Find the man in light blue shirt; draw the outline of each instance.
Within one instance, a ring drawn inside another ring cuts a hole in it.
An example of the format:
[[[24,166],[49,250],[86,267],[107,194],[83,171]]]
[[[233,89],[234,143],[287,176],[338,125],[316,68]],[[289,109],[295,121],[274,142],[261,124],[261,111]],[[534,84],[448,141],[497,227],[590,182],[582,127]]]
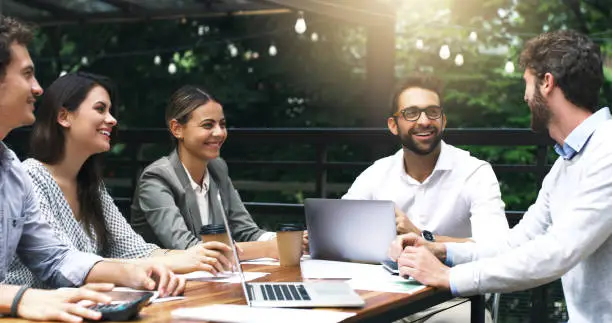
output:
[[[535,287],[561,278],[570,322],[612,322],[612,224],[612,117],[609,108],[597,108],[599,92],[604,80],[600,48],[585,35],[572,31],[557,31],[543,34],[529,41],[521,55],[521,65],[525,68],[524,79],[526,84],[525,99],[531,111],[532,129],[536,131],[547,131],[557,143],[555,149],[560,155],[545,178],[536,201],[528,210],[519,224],[512,229],[507,239],[487,243],[443,244],[426,242],[413,235],[406,235],[393,243],[389,254],[398,260],[402,274],[411,276],[425,284],[451,290],[453,294],[465,296],[489,292],[510,292]]]
[[[42,280],[54,286],[79,286],[85,283],[107,282],[134,288],[154,290],[157,286],[161,296],[183,290],[185,282],[166,268],[152,265],[133,265],[106,261],[95,255],[74,251],[57,240],[50,226],[42,220],[30,178],[25,172],[16,156],[2,141],[12,129],[33,123],[35,119],[33,114],[35,98],[43,92],[34,75],[34,67],[26,46],[32,36],[30,29],[13,19],[0,16],[0,282],[4,279],[8,266],[16,255]],[[83,319],[100,319],[100,313],[88,309],[76,303],[82,300],[98,302],[109,302],[108,297],[95,291],[109,290],[113,284],[90,285],[86,288],[57,290],[53,291],[31,289],[26,286],[15,286],[0,284],[0,315],[18,316],[33,320],[58,320],[77,323]]]

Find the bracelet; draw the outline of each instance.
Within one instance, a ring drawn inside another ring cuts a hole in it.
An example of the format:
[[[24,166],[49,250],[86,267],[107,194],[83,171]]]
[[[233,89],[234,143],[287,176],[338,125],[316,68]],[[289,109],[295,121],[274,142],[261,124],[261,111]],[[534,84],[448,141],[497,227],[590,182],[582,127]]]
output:
[[[21,286],[21,287],[17,292],[14,297],[10,310],[10,316],[13,317],[17,317],[17,313],[19,304],[24,294],[30,287],[28,286]]]

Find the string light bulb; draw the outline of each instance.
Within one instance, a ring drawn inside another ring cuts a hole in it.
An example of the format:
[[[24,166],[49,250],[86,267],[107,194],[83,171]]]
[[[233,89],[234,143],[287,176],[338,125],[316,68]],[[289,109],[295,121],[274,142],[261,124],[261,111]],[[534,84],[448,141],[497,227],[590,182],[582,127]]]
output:
[[[87,66],[89,63],[87,56],[83,56],[81,59],[81,64]]]
[[[304,16],[302,11],[299,11],[298,15],[298,19],[296,21],[294,28],[297,34],[302,34],[307,30],[307,26],[305,21]]]
[[[511,61],[509,59],[506,63],[504,68],[505,72],[509,74],[514,73],[515,69],[514,63]]]
[[[477,33],[474,31],[473,31],[469,34],[468,39],[473,42],[477,41],[478,37]]]
[[[441,46],[439,53],[440,58],[444,60],[445,60],[449,59],[451,55],[449,46],[446,44],[445,44]]]
[[[238,49],[234,44],[230,43],[228,46],[228,49],[230,53],[231,57],[236,57],[238,54]]]
[[[278,51],[275,45],[273,44],[271,44],[268,50],[268,54],[271,56],[276,56],[278,52]]]
[[[420,50],[422,50],[424,47],[424,43],[422,39],[417,39],[415,45],[416,48]]]
[[[172,62],[168,65],[168,73],[171,74],[175,74],[177,70],[177,69],[176,65]]]
[[[315,32],[314,31],[311,35],[311,41],[314,42],[318,42],[319,38],[318,34]]]
[[[457,66],[462,66],[464,63],[464,58],[462,54],[457,54],[454,61]]]
[[[67,74],[68,73],[64,70],[62,70],[59,75],[59,77],[61,77]]]
[[[156,65],[160,65],[161,63],[161,57],[158,55],[157,54],[154,58],[154,64]]]

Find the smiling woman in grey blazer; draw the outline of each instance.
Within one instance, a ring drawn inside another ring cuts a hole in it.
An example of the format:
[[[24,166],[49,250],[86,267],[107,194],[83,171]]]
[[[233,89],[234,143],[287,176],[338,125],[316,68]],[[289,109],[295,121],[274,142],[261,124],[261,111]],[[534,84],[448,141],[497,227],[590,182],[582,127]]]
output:
[[[196,86],[184,86],[174,93],[166,110],[166,121],[177,148],[167,156],[161,158],[147,167],[140,176],[133,201],[131,221],[132,227],[148,241],[167,248],[186,249],[200,243],[199,231],[203,224],[223,224],[223,213],[227,216],[234,237],[242,251],[241,258],[278,257],[275,233],[265,231],[259,228],[245,208],[228,175],[227,165],[219,156],[221,147],[227,136],[226,123],[222,107],[212,96]]]

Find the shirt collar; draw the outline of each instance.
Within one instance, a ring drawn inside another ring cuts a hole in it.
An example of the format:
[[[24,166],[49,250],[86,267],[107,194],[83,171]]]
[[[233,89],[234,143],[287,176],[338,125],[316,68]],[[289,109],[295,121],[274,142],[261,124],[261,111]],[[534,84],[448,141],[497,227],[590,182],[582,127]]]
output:
[[[208,192],[209,185],[210,183],[210,179],[208,171],[207,170],[205,174],[201,185],[195,182],[192,178],[189,172],[183,163],[181,163],[181,164],[185,171],[192,187],[194,190],[201,191],[205,194]]]
[[[440,142],[441,147],[440,154],[435,164],[433,172],[440,170],[452,170],[453,166],[453,159],[452,153],[448,145],[443,141]],[[407,174],[404,167],[404,163],[403,148],[396,153],[397,159],[398,157],[399,162],[398,164],[402,174]]]
[[[443,141],[440,142],[441,147],[440,156],[439,154],[438,159],[434,168],[434,171],[439,170],[451,170],[453,167],[453,160],[451,151],[449,149],[448,145]]]
[[[4,143],[3,141],[0,141],[0,168],[3,169],[7,169],[15,157]]]
[[[563,145],[555,144],[554,147],[555,151],[562,157],[567,160],[571,159],[577,154],[581,152],[594,132],[600,124],[612,118],[609,108],[605,107],[600,109],[586,119],[573,130],[564,141]]]

